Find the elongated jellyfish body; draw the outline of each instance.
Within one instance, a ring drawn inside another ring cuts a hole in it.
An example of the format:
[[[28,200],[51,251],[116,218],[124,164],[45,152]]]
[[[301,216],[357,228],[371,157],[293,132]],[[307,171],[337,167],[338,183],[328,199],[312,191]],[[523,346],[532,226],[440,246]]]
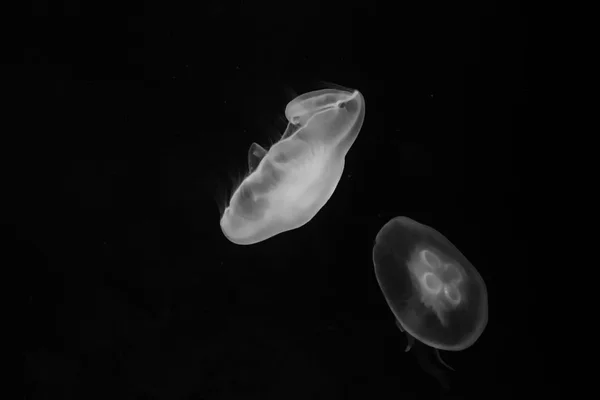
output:
[[[482,333],[487,323],[487,290],[482,278],[473,266],[451,242],[435,230],[405,217],[398,217],[388,222],[378,233],[373,253],[373,260],[377,279],[386,300],[401,327],[421,342],[436,349],[451,350],[462,350],[472,345]]]
[[[345,156],[354,142],[362,126],[365,113],[364,99],[358,91],[345,91],[328,89],[301,95],[287,105],[286,116],[289,121],[287,128],[280,140],[267,151],[255,142],[251,145],[248,154],[249,173],[234,192],[223,214],[220,222],[223,233],[231,242],[242,245],[258,243],[281,233],[301,227],[310,221],[328,201],[335,190],[343,172]]]

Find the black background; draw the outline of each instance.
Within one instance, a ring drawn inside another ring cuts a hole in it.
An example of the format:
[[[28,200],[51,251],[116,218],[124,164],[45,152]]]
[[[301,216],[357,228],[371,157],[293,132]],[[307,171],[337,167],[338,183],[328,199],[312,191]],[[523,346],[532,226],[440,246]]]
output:
[[[120,399],[351,399],[428,398],[438,396],[437,382],[420,368],[412,353],[404,353],[406,338],[397,328],[374,277],[371,253],[377,231],[394,216],[406,216],[440,231],[471,261],[486,282],[489,298],[489,321],[486,331],[472,348],[443,356],[457,371],[451,385],[455,398],[511,398],[551,391],[531,334],[526,239],[521,229],[519,154],[527,112],[527,21],[517,6],[486,1],[445,5],[403,2],[270,2],[252,1],[143,2],[84,4],[73,0],[61,2],[32,1],[18,77],[26,116],[15,147],[24,155],[14,167],[20,176],[14,252],[27,281],[24,362],[26,398]],[[245,173],[247,150],[253,141],[267,148],[284,131],[283,110],[293,95],[324,88],[329,82],[361,91],[366,101],[366,116],[360,135],[348,154],[343,176],[331,200],[308,225],[252,246],[235,246],[220,233],[219,211],[236,180]]]

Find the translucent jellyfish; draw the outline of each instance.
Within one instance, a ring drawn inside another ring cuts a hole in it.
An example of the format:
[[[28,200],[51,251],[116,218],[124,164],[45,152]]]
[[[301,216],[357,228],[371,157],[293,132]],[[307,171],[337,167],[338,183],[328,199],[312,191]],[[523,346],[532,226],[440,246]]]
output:
[[[248,174],[234,191],[220,221],[222,231],[229,240],[237,244],[244,245],[257,243],[284,232],[298,228],[309,222],[327,202],[335,190],[344,169],[345,156],[356,139],[364,120],[365,106],[363,96],[357,91],[327,89],[304,94],[294,99],[287,105],[286,114],[289,123],[280,140],[267,150],[256,143],[251,144],[248,154]]]
[[[443,363],[437,349],[456,351],[465,349],[473,344],[482,333],[487,323],[487,290],[481,277],[468,260],[445,237],[435,230],[405,217],[398,217],[388,222],[378,233],[373,253],[373,260],[377,279],[384,296],[396,319],[398,327],[409,335],[408,352],[416,339],[419,346],[426,345],[434,349],[439,361]],[[443,384],[439,370],[434,374],[430,371]]]

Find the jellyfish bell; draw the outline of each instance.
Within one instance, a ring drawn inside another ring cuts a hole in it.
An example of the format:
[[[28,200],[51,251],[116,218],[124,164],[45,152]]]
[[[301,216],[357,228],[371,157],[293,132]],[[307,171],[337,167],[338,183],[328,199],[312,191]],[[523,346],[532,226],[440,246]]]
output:
[[[483,332],[487,323],[487,291],[483,280],[474,267],[460,251],[447,239],[435,230],[404,217],[391,220],[383,226],[377,236],[373,252],[373,261],[377,280],[389,307],[401,324],[424,344],[437,349],[456,351],[464,350],[474,344]]]
[[[286,113],[289,124],[281,139],[266,151],[259,146],[252,145],[248,154],[249,173],[234,191],[221,217],[221,227],[224,234],[232,243],[243,245],[254,244],[284,232],[298,228],[309,222],[329,200],[335,190],[343,172],[346,155],[361,129],[365,113],[364,100],[358,91],[346,91],[327,89],[301,95],[287,104]]]
[[[377,235],[373,253],[373,261],[376,278],[387,303],[395,317],[396,325],[408,337],[406,351],[414,355],[422,369],[437,380],[444,390],[449,389],[454,370],[441,358],[440,351],[461,351],[471,346],[480,337],[487,323],[487,291],[483,281],[471,263],[440,233],[431,228],[404,217],[400,217],[391,220],[383,226]]]

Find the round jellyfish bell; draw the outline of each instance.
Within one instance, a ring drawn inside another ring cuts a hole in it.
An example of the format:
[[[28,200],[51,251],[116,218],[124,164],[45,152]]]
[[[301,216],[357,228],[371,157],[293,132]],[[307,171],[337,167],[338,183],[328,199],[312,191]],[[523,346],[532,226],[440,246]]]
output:
[[[399,217],[391,220],[381,228],[377,236],[373,252],[373,260],[376,277],[385,298],[401,327],[421,342],[436,349],[456,351],[465,349],[473,344],[483,332],[487,323],[487,290],[482,278],[473,266],[452,243],[436,230],[405,217]]]
[[[224,234],[231,242],[242,245],[258,243],[283,232],[298,228],[309,222],[327,202],[335,190],[343,173],[345,156],[356,139],[364,120],[365,109],[363,97],[358,91],[325,89],[304,94],[294,99],[287,105],[286,113],[289,123],[280,140],[267,151],[254,142],[251,146],[248,155],[249,174],[236,189],[223,213],[220,224]]]

